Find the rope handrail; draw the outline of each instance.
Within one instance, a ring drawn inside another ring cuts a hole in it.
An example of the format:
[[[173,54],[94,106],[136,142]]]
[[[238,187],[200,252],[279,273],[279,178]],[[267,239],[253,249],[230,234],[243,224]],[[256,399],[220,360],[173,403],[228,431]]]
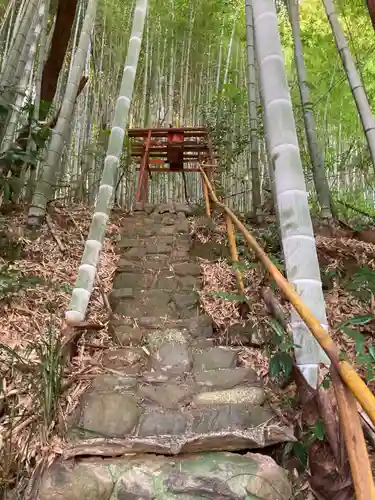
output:
[[[205,196],[206,206],[206,214],[210,217],[211,211],[209,197],[218,207],[224,211],[227,224],[228,239],[232,258],[237,256],[237,250],[233,248],[233,241],[235,247],[235,239],[233,233],[233,225],[241,232],[247,244],[271,275],[284,295],[294,307],[313,335],[328,356],[332,364],[331,370],[332,380],[336,395],[344,436],[347,451],[351,469],[357,500],[375,500],[375,489],[369,457],[356,405],[356,398],[375,426],[375,397],[349,362],[344,360],[340,360],[339,351],[328,332],[323,328],[318,320],[304,303],[291,285],[278,269],[248,230],[228,207],[219,200],[205,171],[205,167],[213,167],[209,165],[199,165],[203,182],[206,187],[209,196]],[[240,282],[236,272],[237,282],[240,287]]]

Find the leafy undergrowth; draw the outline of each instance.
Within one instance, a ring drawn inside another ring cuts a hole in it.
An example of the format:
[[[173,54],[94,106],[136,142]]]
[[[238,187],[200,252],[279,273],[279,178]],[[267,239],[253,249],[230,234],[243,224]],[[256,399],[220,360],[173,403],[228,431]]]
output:
[[[295,446],[287,444],[277,457],[280,463],[290,469],[295,480],[295,498],[305,498],[309,491],[305,473],[307,455],[306,450],[316,440],[324,439],[324,430],[321,423],[307,430],[302,427],[302,412],[295,383],[287,377],[292,368],[292,341],[286,336],[290,331],[290,325],[283,325],[272,316],[263,299],[265,288],[271,289],[275,301],[288,319],[290,307],[283,299],[273,281],[251,253],[244,248],[242,239],[238,238],[241,268],[244,277],[245,295],[251,306],[246,320],[261,328],[268,325],[269,337],[263,349],[244,344],[242,348],[242,361],[257,371],[269,393],[274,411],[286,422],[293,425],[300,440]],[[350,360],[366,382],[371,390],[375,389],[374,369],[375,365],[375,349],[373,337],[375,333],[375,245],[343,236],[330,237],[317,234],[316,243],[323,279],[327,316],[331,335],[343,356]],[[201,260],[204,282],[201,298],[205,310],[214,320],[222,343],[228,343],[228,330],[233,323],[243,322],[238,305],[238,294],[234,270],[223,258],[215,262]],[[275,221],[270,217],[262,227],[249,228],[280,270],[284,271],[280,246]],[[226,244],[226,230],[223,221],[219,217],[216,221],[216,229],[208,235],[203,223],[193,222],[194,237],[205,243],[210,238],[220,244]],[[370,445],[371,460],[375,465],[375,454]]]
[[[64,445],[56,435],[64,428],[67,415],[74,409],[80,396],[95,375],[101,371],[99,360],[102,349],[111,345],[111,339],[107,332],[108,314],[103,297],[110,290],[117,260],[115,248],[120,222],[119,215],[114,211],[108,229],[101,255],[99,271],[88,310],[87,319],[93,326],[83,331],[75,346],[74,356],[65,363],[66,355],[62,341],[63,318],[68,305],[92,216],[90,209],[83,206],[75,206],[68,210],[59,205],[50,207],[50,215],[35,239],[26,233],[24,213],[4,216],[5,225],[0,243],[0,479],[0,496],[4,498],[10,489],[23,490],[31,472],[48,464]]]

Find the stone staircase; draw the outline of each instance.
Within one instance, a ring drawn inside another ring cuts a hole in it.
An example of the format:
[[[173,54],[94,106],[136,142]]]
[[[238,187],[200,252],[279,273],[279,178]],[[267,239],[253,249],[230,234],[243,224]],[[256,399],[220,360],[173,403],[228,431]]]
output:
[[[215,346],[211,318],[201,313],[199,305],[200,267],[189,254],[191,244],[189,232],[188,209],[185,205],[142,205],[135,206],[134,214],[124,216],[122,237],[120,244],[121,256],[110,299],[114,314],[111,324],[112,335],[119,347],[104,352],[102,363],[107,372],[97,377],[84,395],[70,427],[69,436],[74,451],[69,460],[56,462],[44,475],[39,492],[39,499],[90,500],[213,499],[218,500],[231,499],[235,500],[256,499],[286,500],[291,498],[291,489],[285,472],[269,456],[247,452],[291,439],[291,431],[280,423],[267,405],[265,393],[255,371],[239,364],[238,350]],[[228,452],[242,450],[241,454]]]

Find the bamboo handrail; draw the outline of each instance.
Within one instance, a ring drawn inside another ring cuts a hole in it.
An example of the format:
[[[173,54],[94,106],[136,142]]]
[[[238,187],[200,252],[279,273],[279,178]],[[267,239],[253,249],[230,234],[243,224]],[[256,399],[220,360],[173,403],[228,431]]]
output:
[[[371,467],[354,397],[358,400],[375,425],[375,397],[354,369],[349,362],[340,360],[338,350],[332,339],[310,310],[302,301],[291,285],[281,273],[245,227],[227,206],[218,200],[213,187],[204,170],[200,167],[201,172],[212,201],[225,212],[226,216],[243,235],[248,246],[267,269],[285,296],[289,300],[328,356],[332,364],[332,377],[339,409],[343,431],[355,489],[357,500],[375,500],[375,488],[372,475]],[[342,384],[341,379],[345,382],[346,386]]]

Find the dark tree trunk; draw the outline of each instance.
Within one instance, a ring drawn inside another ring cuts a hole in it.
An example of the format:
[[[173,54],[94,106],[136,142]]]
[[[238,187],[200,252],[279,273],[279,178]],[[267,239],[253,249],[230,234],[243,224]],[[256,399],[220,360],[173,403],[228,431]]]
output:
[[[375,32],[375,0],[367,0],[367,5],[372,23]]]
[[[41,101],[52,103],[56,90],[58,78],[62,67],[69,42],[74,21],[78,0],[60,0],[58,6],[55,26],[51,44],[50,52],[43,71],[41,91]]]

